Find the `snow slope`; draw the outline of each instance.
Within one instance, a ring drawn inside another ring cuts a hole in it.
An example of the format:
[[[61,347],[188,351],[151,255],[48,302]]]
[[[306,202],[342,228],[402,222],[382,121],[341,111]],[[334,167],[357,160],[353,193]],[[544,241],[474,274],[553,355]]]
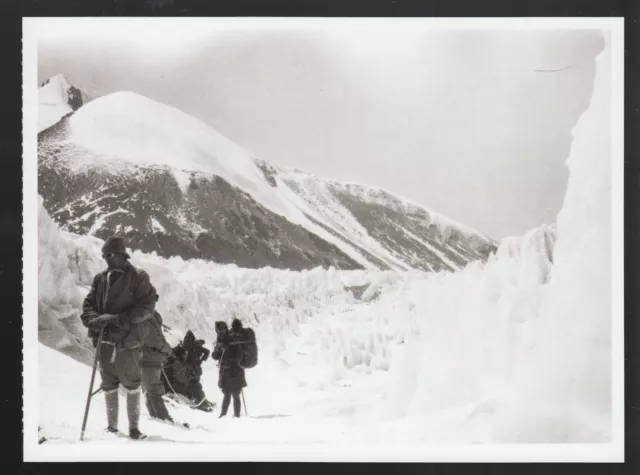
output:
[[[462,232],[470,239],[476,238],[491,244],[492,241],[477,231],[453,221],[413,203],[407,199],[394,196],[378,188],[354,183],[342,183],[324,179],[298,169],[276,167],[278,184],[286,198],[296,204],[307,216],[311,216],[320,222],[326,224],[356,245],[360,249],[365,249],[377,259],[392,269],[401,271],[410,269],[419,262],[421,258],[409,259],[399,259],[393,248],[386,247],[371,234],[370,230],[361,223],[353,213],[339,198],[341,193],[361,203],[377,205],[383,208],[388,208],[402,215],[414,215],[421,214],[420,218],[413,218],[423,222],[425,229],[432,225],[436,228],[437,236],[444,242],[452,229]],[[430,241],[433,237],[426,234],[420,236],[412,235],[408,229],[398,228],[402,233],[411,237],[418,245],[429,248],[437,253],[451,269],[457,270],[463,267],[461,263],[453,262],[437,250],[434,250]],[[333,240],[342,249],[363,264],[367,264],[367,257],[353,251],[347,243]],[[311,222],[314,231],[323,237],[329,233]]]
[[[177,174],[177,178],[181,183],[185,181],[180,172],[200,172],[217,175],[245,190],[270,209],[292,219],[300,213],[281,200],[263,180],[261,172],[255,165],[251,154],[228,139],[203,122],[179,110],[132,92],[117,92],[97,99],[88,104],[70,118],[70,132],[69,141],[90,153],[71,164],[83,168],[97,164],[112,170],[121,169],[131,165],[162,165],[171,167]]]

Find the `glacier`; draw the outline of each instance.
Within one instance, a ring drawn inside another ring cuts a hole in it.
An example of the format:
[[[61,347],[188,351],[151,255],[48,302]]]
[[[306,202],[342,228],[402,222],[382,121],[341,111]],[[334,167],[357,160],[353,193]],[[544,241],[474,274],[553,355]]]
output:
[[[598,58],[592,103],[576,124],[568,165],[570,174],[566,197],[556,223],[504,240],[486,263],[474,262],[457,272],[443,273],[320,269],[298,272],[267,268],[254,270],[196,260],[166,259],[133,251],[132,263],[148,271],[161,296],[157,306],[170,330],[167,336],[174,345],[188,328],[212,346],[214,321],[238,317],[256,330],[261,352],[259,365],[248,372],[247,404],[251,417],[220,421],[205,414],[173,407],[169,410],[198,427],[188,432],[143,419],[141,428],[165,441],[204,443],[212,456],[233,452],[233,444],[267,448],[273,454],[284,454],[294,443],[348,448],[366,444],[383,454],[390,447],[451,444],[604,443],[612,441],[611,226],[610,57],[608,40]],[[79,306],[94,273],[101,270],[100,239],[60,231],[39,202],[39,256],[40,424],[49,444],[74,444],[79,433],[80,415],[90,371],[88,364],[92,352],[79,321]],[[97,397],[89,425],[89,443],[104,443],[102,401]],[[203,387],[212,401],[220,401],[215,366],[204,363]]]

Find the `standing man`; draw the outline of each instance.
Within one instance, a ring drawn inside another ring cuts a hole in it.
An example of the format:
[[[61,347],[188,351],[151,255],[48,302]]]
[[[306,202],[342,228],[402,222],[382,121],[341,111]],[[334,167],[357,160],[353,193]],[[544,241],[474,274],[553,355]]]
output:
[[[226,416],[232,397],[233,401],[234,417],[240,417],[241,407],[240,394],[243,388],[247,386],[244,369],[240,363],[240,345],[234,344],[238,339],[237,331],[229,332],[226,322],[222,321],[215,322],[215,330],[217,334],[217,339],[212,356],[214,360],[219,361],[219,378],[218,385],[224,394],[221,410],[220,417]],[[237,330],[237,325],[234,320],[233,330]]]
[[[163,365],[173,350],[164,337],[162,330],[162,318],[158,312],[154,310],[152,318],[148,320],[149,331],[145,332],[146,337],[142,349],[143,354],[142,359],[142,386],[145,393],[146,406],[150,416],[157,419],[172,422],[174,422],[169,413],[162,397],[166,393],[165,388],[161,378],[161,373]]]
[[[152,317],[157,297],[148,275],[145,271],[135,268],[129,261],[130,257],[126,250],[124,240],[119,237],[109,237],[102,248],[102,256],[108,268],[96,275],[90,290],[84,301],[81,320],[88,329],[95,348],[101,329],[104,331],[101,346],[97,348],[101,379],[101,388],[105,394],[107,413],[107,432],[118,433],[118,389],[121,384],[126,393],[129,435],[132,439],[142,439],[146,437],[139,430],[142,343],[135,337],[140,335],[140,325]]]

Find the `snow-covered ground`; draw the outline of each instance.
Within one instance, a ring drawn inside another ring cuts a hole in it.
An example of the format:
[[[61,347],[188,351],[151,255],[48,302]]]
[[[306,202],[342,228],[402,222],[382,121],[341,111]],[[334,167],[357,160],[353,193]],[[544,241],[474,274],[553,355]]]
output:
[[[487,263],[474,263],[454,273],[391,272],[316,270],[295,272],[267,269],[254,270],[132,253],[132,262],[148,271],[161,296],[157,306],[170,330],[172,344],[189,328],[211,347],[214,321],[238,316],[257,331],[261,362],[247,373],[245,396],[250,417],[217,419],[217,415],[184,408],[169,408],[176,419],[192,423],[191,431],[149,421],[144,408],[141,429],[153,437],[146,443],[104,435],[104,406],[100,395],[94,399],[87,432],[86,447],[66,453],[59,449],[78,442],[91,367],[80,362],[91,356],[76,314],[93,274],[101,269],[99,240],[60,232],[40,204],[39,308],[40,320],[38,422],[47,441],[38,448],[43,457],[60,460],[185,460],[185,456],[213,460],[262,460],[306,458],[338,460],[366,459],[365,446],[370,459],[388,460],[390,452],[407,461],[430,459],[431,452],[453,443],[451,458],[478,453],[473,447],[491,443],[495,449],[527,454],[525,449],[499,444],[522,443],[559,444],[577,460],[605,453],[612,441],[620,442],[612,421],[612,401],[611,222],[609,93],[609,48],[597,58],[598,71],[592,102],[576,126],[569,166],[571,174],[564,205],[556,225],[540,227],[521,237],[506,239]],[[215,366],[211,361],[204,364],[203,387],[211,400],[220,403]],[[569,452],[575,443],[590,443],[589,451]],[[349,286],[364,286],[362,295],[354,296]],[[126,429],[123,404],[119,424]]]

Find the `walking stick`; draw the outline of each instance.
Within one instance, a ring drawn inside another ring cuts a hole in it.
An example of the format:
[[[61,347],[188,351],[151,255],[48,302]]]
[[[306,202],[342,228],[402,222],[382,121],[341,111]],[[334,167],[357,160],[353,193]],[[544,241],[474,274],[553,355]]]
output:
[[[241,393],[243,402],[243,405],[245,409],[245,415],[249,416],[248,415],[247,408],[244,396],[243,389],[241,389]]]
[[[100,332],[97,343],[92,372],[87,400],[85,409],[80,438],[82,442],[85,430],[88,416],[90,406],[90,402],[93,395],[93,388],[100,348],[103,336],[104,330],[104,325]]]

